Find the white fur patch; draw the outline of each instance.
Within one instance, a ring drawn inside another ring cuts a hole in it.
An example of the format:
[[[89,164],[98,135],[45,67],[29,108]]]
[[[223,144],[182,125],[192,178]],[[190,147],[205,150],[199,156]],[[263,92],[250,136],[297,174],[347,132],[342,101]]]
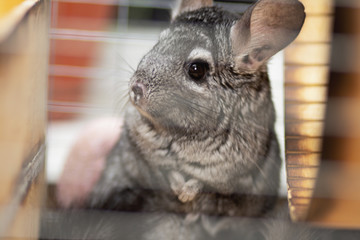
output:
[[[210,72],[211,73],[213,73],[214,69],[214,61],[211,52],[205,49],[201,48],[196,48],[192,50],[188,57],[188,61],[199,59],[207,62],[208,64],[209,62]]]

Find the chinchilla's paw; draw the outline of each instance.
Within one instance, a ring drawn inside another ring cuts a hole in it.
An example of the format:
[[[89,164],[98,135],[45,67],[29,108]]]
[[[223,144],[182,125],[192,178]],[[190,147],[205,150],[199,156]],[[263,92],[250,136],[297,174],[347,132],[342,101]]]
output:
[[[183,186],[179,195],[178,194],[178,199],[182,202],[184,203],[189,202],[195,199],[195,198],[200,192],[203,186],[198,180],[194,179],[190,179],[190,180],[186,182]]]
[[[174,171],[173,171],[169,174],[168,178],[169,177],[170,186],[173,192],[177,195],[179,200],[184,203],[192,201],[200,192],[203,186],[199,181],[195,179],[191,179],[185,182],[183,175],[178,172]]]
[[[180,193],[181,195],[182,187],[183,187],[185,183],[185,179],[184,178],[179,172],[173,171],[168,175],[169,183],[170,181],[170,186],[175,195],[179,196]]]

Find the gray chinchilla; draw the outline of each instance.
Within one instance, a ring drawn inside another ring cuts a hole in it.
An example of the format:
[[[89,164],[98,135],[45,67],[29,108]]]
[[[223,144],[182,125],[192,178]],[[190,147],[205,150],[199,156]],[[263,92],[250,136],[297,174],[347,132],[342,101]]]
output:
[[[118,142],[107,158],[107,164],[101,178],[92,192],[89,203],[92,207],[105,207],[118,209],[161,210],[189,213],[204,213],[218,215],[240,215],[251,216],[260,215],[271,207],[277,194],[279,183],[279,171],[281,163],[276,135],[274,130],[275,114],[266,65],[267,60],[294,40],[303,25],[305,15],[303,5],[296,0],[260,0],[240,16],[228,12],[213,6],[210,0],[194,1],[182,0],[174,13],[171,25],[161,33],[159,41],[148,54],[143,57],[129,84],[129,93],[132,104],[127,110],[124,130]]]
[[[127,110],[124,128],[119,140],[108,156],[104,172],[93,190],[88,202],[89,207],[114,210],[179,213],[194,221],[203,218],[198,216],[239,216],[254,217],[261,216],[273,207],[276,200],[279,183],[279,173],[281,162],[276,134],[274,128],[275,114],[266,64],[267,60],[294,40],[299,33],[305,19],[304,6],[298,0],[260,0],[240,16],[213,6],[212,0],[191,1],[182,0],[173,14],[171,25],[161,33],[159,41],[148,54],[143,57],[129,83],[129,94],[132,104]]]

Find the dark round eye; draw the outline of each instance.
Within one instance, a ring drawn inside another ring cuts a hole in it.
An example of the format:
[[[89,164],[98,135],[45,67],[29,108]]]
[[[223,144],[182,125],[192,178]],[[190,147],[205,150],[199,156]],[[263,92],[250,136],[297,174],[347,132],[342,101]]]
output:
[[[207,73],[209,69],[209,67],[208,63],[198,61],[200,62],[194,62],[189,65],[188,71],[188,75],[194,80],[198,81],[203,79]]]

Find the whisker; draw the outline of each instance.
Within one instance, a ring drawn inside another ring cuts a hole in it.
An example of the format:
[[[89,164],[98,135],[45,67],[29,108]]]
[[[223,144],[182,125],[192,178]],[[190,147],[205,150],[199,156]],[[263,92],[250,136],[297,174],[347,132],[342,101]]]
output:
[[[191,109],[200,113],[206,117],[208,117],[212,118],[212,119],[217,121],[216,117],[215,116],[208,113],[207,114],[207,110],[209,112],[215,113],[217,115],[218,113],[211,109],[194,102],[190,100],[184,98],[179,95],[175,94],[172,94],[173,97],[185,105],[191,108]]]
[[[122,67],[119,67],[119,70],[121,70],[131,75],[133,75],[135,71],[136,70],[130,69],[130,70],[126,68]]]
[[[257,161],[255,161],[251,158],[249,158],[250,161],[253,165],[254,163],[254,165],[259,171],[262,176],[266,179],[267,179],[267,177],[264,172],[261,168],[256,162]]]
[[[125,80],[121,79],[115,78],[115,80],[116,82],[127,83],[131,80],[128,79]]]
[[[218,113],[212,109],[209,108],[200,104],[194,102],[188,99],[186,99],[179,95],[173,93],[172,96],[177,100],[191,109],[203,115],[204,117],[209,118],[214,121],[218,121],[217,117],[216,117]],[[258,131],[267,134],[267,129],[252,122],[247,122],[250,126],[254,128]],[[230,122],[237,121],[236,116],[228,116]],[[242,128],[241,131],[247,132],[251,132],[251,130],[247,128]],[[236,133],[240,134],[240,130],[233,129]],[[211,112],[216,114],[214,115],[210,114],[207,112]]]
[[[126,59],[118,53],[117,56],[117,57],[121,58],[121,59],[133,72],[134,73],[136,71]]]
[[[212,109],[197,103],[190,100],[182,97],[179,95],[174,93],[173,96],[180,98],[182,98],[180,99],[192,105],[198,106],[199,107],[203,109],[217,114],[217,112]]]
[[[176,95],[177,94],[172,94],[175,99],[179,102],[183,104],[183,106],[185,106],[203,115],[207,118],[212,118],[210,119],[218,121],[217,120],[213,115],[209,114],[201,109],[201,106],[193,103],[193,102],[185,100],[185,99],[180,96]]]
[[[125,102],[129,101],[129,100],[128,96],[129,98],[129,94],[127,91],[119,95],[118,102],[120,104],[122,104],[125,100]]]

